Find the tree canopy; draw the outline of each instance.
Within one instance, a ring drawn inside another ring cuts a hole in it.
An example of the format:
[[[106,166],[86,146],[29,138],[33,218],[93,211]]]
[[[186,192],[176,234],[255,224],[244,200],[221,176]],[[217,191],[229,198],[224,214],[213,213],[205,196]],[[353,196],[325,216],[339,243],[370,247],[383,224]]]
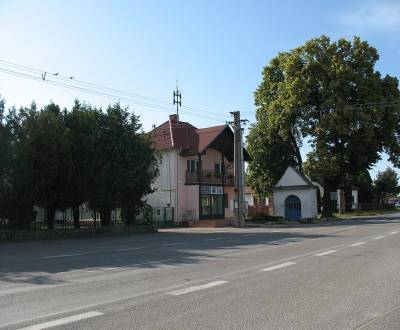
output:
[[[332,41],[326,35],[308,41],[303,45],[288,52],[278,53],[263,70],[261,83],[255,93],[256,115],[257,122],[252,128],[248,139],[250,155],[259,164],[251,164],[249,168],[252,182],[256,188],[263,185],[262,181],[268,176],[270,182],[274,182],[277,178],[269,173],[277,173],[274,167],[278,164],[282,168],[293,164],[293,158],[301,168],[299,153],[302,138],[309,141],[312,151],[307,155],[306,168],[312,178],[322,183],[326,192],[340,185],[349,185],[352,179],[362,171],[370,169],[379,159],[382,152],[386,152],[395,166],[400,166],[400,109],[398,101],[400,96],[397,78],[388,75],[384,77],[374,68],[379,58],[377,50],[356,36],[350,41],[343,39]],[[277,142],[285,146],[280,153],[288,151],[286,164],[277,162],[282,156],[268,148],[263,148]],[[331,212],[330,194],[324,194],[324,215],[329,216]]]
[[[122,108],[119,103],[111,105],[104,111],[76,100],[71,110],[61,110],[59,106],[52,102],[38,111],[34,102],[30,108],[10,109],[6,115],[4,101],[0,98],[0,218],[8,219],[12,228],[28,228],[34,215],[33,205],[46,209],[47,227],[54,228],[55,210],[73,209],[75,227],[80,227],[79,206],[85,203],[100,214],[102,226],[111,225],[111,211],[122,207],[125,221],[128,225],[134,222],[137,208],[143,205],[143,197],[152,191],[150,186],[158,174],[156,153],[149,138],[142,130],[139,117]]]
[[[387,197],[397,195],[395,194],[399,193],[398,176],[395,170],[389,167],[383,171],[379,171],[375,180],[374,181],[374,191],[378,197],[379,201],[384,202],[386,201]]]

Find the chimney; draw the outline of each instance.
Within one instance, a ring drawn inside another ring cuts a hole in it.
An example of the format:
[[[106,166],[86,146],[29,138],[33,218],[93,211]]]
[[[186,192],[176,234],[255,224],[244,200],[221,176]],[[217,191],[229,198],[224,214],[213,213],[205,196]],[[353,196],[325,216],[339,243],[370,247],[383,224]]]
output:
[[[176,114],[172,114],[169,116],[170,124],[178,124],[178,115]]]

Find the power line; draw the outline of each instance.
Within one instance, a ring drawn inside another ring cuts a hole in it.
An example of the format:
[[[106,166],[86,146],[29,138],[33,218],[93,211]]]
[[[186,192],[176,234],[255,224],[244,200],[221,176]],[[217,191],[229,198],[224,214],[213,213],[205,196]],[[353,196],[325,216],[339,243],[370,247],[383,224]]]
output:
[[[42,78],[52,76],[52,78],[59,80],[67,81],[74,84],[79,85],[83,85],[94,88],[99,89],[111,93],[124,95],[142,99],[153,102],[159,103],[166,106],[170,106],[170,103],[166,101],[151,97],[144,96],[139,94],[108,87],[103,85],[92,83],[77,79],[72,76],[66,76],[59,73],[51,73],[48,71],[43,70],[24,65],[22,65],[12,62],[0,59],[0,64],[4,66],[8,66],[18,70],[26,70],[32,73],[40,74]],[[205,114],[209,114],[215,116],[226,118],[226,116],[220,115],[222,114],[205,110],[197,107],[187,106],[183,106],[184,109],[191,110],[195,111],[196,113],[201,112]]]
[[[352,108],[356,107],[363,108],[371,107],[381,105],[391,105],[400,104],[400,100],[393,100],[389,101],[384,101],[368,103],[359,103],[342,105],[338,106],[339,105],[333,105],[322,107],[310,106],[306,107],[292,108],[281,108],[275,109],[273,110],[288,111],[296,111],[323,110],[330,110],[340,108]],[[255,115],[257,114],[257,110],[253,111],[255,112],[242,112],[242,114],[249,115]]]
[[[45,79],[25,73],[20,72],[3,68],[0,67],[0,72],[6,73],[12,75],[22,78],[24,78],[48,84],[83,92],[113,99],[125,101],[129,103],[144,106],[150,108],[162,110],[166,110],[170,113],[174,108],[170,105],[154,104],[138,100],[123,96],[101,91],[97,91],[92,89],[82,87],[50,80],[49,78]],[[215,115],[210,115],[188,110],[184,110],[183,112],[199,117],[216,121],[220,121],[221,119]],[[223,117],[221,114],[221,118]]]

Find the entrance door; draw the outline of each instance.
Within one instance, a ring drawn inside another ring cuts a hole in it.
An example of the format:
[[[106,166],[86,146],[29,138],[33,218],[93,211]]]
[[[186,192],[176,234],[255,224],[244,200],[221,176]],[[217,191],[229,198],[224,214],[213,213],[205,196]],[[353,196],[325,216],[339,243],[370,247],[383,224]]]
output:
[[[297,221],[301,219],[301,203],[300,199],[296,196],[295,195],[291,195],[286,198],[285,205],[285,218],[288,220],[293,221]]]
[[[208,195],[201,195],[200,200],[200,219],[211,219],[224,218],[224,195],[215,195],[212,194]]]

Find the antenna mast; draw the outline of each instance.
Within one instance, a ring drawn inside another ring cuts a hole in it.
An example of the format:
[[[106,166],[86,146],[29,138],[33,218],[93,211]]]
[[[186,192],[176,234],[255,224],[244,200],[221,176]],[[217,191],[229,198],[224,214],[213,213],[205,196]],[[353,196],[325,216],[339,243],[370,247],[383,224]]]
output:
[[[182,98],[180,90],[179,92],[178,84],[178,80],[177,82],[176,89],[177,90],[173,91],[173,104],[176,105],[177,122],[179,123],[179,108],[181,107],[182,103]]]

